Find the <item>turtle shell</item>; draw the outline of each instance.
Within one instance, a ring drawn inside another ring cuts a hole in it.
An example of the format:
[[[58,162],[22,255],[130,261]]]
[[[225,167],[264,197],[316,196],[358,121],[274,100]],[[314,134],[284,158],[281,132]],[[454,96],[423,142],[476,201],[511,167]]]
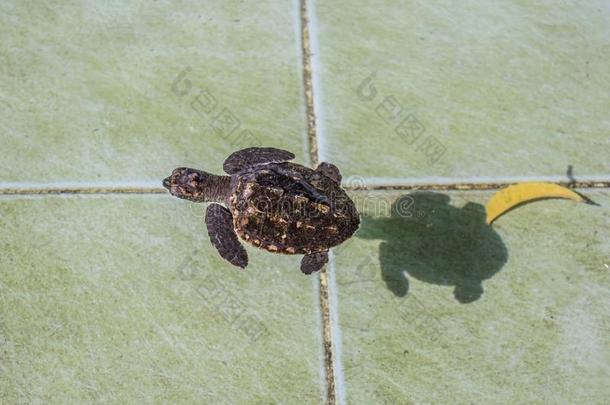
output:
[[[324,251],[345,241],[359,228],[359,215],[353,202],[341,187],[334,180],[315,170],[293,163],[270,163],[251,167],[233,175],[231,184],[232,192],[229,201],[229,207],[232,213],[236,233],[243,239],[253,245],[274,252],[292,254],[307,254],[318,251]]]

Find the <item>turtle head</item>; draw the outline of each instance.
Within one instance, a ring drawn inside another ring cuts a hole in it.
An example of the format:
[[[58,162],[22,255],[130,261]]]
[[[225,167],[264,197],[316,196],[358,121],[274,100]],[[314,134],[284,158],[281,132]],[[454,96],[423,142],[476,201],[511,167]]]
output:
[[[230,176],[217,176],[207,172],[191,168],[181,167],[173,170],[172,174],[163,180],[163,185],[173,196],[184,199],[196,202],[217,201],[222,201],[225,196],[229,192]]]

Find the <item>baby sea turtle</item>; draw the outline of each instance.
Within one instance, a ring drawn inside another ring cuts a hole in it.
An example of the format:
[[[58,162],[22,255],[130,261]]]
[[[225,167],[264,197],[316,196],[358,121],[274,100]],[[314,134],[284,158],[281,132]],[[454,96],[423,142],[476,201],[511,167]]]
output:
[[[276,253],[305,255],[301,262],[301,271],[307,275],[321,269],[328,260],[328,250],[349,238],[358,228],[360,220],[355,205],[340,186],[341,174],[336,166],[323,162],[315,170],[290,162],[296,156],[288,151],[267,147],[253,147],[234,152],[224,161],[223,168],[228,175],[215,175],[199,170],[183,167],[174,169],[171,175],[163,180],[163,184],[173,196],[196,202],[213,202],[206,209],[205,221],[211,241],[222,257],[234,265],[243,268],[247,267],[248,257],[237,236],[254,246]]]

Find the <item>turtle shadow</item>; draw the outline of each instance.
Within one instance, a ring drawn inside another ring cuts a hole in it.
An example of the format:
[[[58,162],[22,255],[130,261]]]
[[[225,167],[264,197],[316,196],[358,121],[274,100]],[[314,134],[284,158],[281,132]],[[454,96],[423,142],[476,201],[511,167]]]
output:
[[[454,286],[454,297],[461,303],[470,303],[480,298],[483,293],[482,281],[490,278],[499,271],[507,261],[508,253],[505,245],[495,230],[486,223],[485,209],[482,205],[470,202],[460,208],[450,205],[450,197],[442,193],[424,192],[415,192],[400,197],[391,205],[391,215],[387,217],[363,217],[358,237],[366,239],[383,239],[378,250],[382,276],[388,288],[397,296],[404,297],[409,289],[409,276],[428,283]]]

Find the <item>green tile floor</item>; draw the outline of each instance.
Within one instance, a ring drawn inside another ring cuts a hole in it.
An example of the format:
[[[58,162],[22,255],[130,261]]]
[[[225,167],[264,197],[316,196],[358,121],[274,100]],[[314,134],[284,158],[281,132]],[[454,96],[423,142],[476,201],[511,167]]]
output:
[[[307,403],[319,403],[324,392],[320,374],[321,342],[315,278],[302,277],[297,271],[299,263],[296,257],[276,258],[254,250],[249,252],[253,269],[247,272],[237,271],[224,263],[211,247],[201,220],[189,206],[163,196],[64,197],[4,198],[0,202],[1,285],[2,345],[1,403],[248,403],[280,402],[288,398],[298,398]]]
[[[513,211],[490,227],[484,224],[484,204],[494,191],[352,190],[363,221],[357,236],[334,250],[328,267],[335,390],[327,392],[319,276],[300,275],[298,257],[277,256],[249,248],[249,269],[240,272],[221,260],[210,245],[203,223],[203,206],[171,198],[159,190],[160,180],[176,166],[187,165],[219,172],[224,158],[236,148],[266,144],[292,150],[300,163],[310,163],[303,79],[299,1],[23,2],[12,0],[0,3],[0,219],[0,404],[95,403],[297,403],[396,404],[570,403],[603,404],[610,395],[610,198],[607,187],[579,189],[600,206],[548,200]],[[344,1],[308,2],[319,157],[340,166],[347,186],[411,185],[421,183],[504,182],[527,178],[565,181],[568,165],[579,181],[610,181],[610,72],[610,8],[605,1],[536,4],[507,0],[491,2],[379,2],[374,6]],[[38,190],[79,187],[83,193],[34,195]],[[86,194],[100,188],[120,191]]]
[[[381,182],[443,181],[447,182],[473,179],[492,181],[521,178],[559,177],[565,174],[568,165],[573,165],[575,172],[587,178],[608,177],[610,145],[610,69],[610,7],[607,1],[546,3],[535,5],[522,1],[498,0],[482,4],[475,0],[460,1],[406,2],[381,1],[369,6],[346,0],[316,2],[317,47],[321,108],[320,126],[325,137],[323,157],[338,162],[346,174],[379,177]]]
[[[12,151],[0,161],[1,182],[125,182],[156,181],[177,164],[219,166],[227,155],[237,148],[269,143],[292,150],[300,157],[307,156],[303,134],[305,126],[300,69],[297,16],[288,2],[268,1],[243,3],[239,1],[209,2],[190,1],[172,2],[131,1],[108,4],[96,1],[62,2],[51,5],[17,1],[5,1],[0,4],[0,72],[2,82],[0,118],[4,135],[0,140],[0,149]]]
[[[602,206],[579,205],[565,201],[551,201],[526,206],[499,219],[492,228],[486,225],[483,205],[491,192],[462,192],[434,193],[420,192],[357,192],[355,198],[361,203],[364,220],[358,236],[336,250],[333,272],[338,305],[336,327],[341,336],[341,361],[346,403],[564,403],[603,404],[608,398],[607,380],[610,375],[610,209],[610,198],[607,191],[587,191],[587,195]]]

